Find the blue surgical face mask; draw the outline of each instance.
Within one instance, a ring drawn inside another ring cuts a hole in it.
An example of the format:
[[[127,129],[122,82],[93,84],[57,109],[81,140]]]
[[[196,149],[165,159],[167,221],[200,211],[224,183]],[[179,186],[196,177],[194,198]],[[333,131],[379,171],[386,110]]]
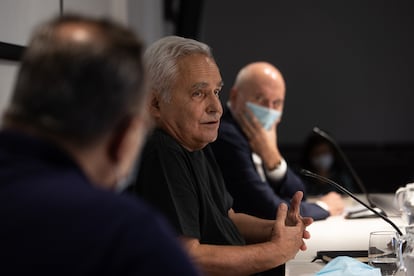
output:
[[[281,117],[282,113],[282,112],[277,110],[268,108],[255,104],[251,102],[246,102],[246,106],[249,110],[253,111],[252,112],[266,130],[270,130],[270,129],[275,122]]]
[[[332,154],[322,154],[316,157],[315,157],[311,160],[314,167],[321,170],[329,170],[334,162]]]

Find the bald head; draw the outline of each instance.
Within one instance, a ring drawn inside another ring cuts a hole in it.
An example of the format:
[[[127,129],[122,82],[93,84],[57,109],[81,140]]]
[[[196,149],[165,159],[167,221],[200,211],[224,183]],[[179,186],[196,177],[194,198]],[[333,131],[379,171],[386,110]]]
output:
[[[261,106],[282,111],[285,97],[285,83],[283,77],[278,69],[271,64],[266,62],[255,62],[247,65],[240,70],[236,78],[236,80],[230,92],[230,99],[232,110],[236,112],[236,113],[243,112],[246,102],[250,102],[261,105]]]
[[[62,23],[58,26],[57,26],[55,30],[57,38],[63,42],[75,43],[82,44],[91,43],[95,40],[99,38],[102,40],[102,33],[99,29],[99,27],[89,22],[69,22],[64,24]]]
[[[266,62],[255,62],[247,65],[240,70],[236,78],[234,85],[235,88],[241,88],[247,84],[252,83],[259,83],[263,81],[268,82],[276,82],[284,87],[284,81],[283,77],[278,69],[271,64]]]

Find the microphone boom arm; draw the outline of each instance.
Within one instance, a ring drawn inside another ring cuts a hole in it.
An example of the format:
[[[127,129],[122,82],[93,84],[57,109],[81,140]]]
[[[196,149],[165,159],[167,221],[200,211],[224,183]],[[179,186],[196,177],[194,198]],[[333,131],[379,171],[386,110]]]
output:
[[[302,168],[301,173],[301,174],[308,177],[316,179],[325,183],[327,183],[333,186],[344,193],[351,197],[365,207],[390,224],[398,233],[401,237],[403,234],[401,231],[390,219],[374,209],[370,206],[358,198],[353,194],[349,191],[337,183],[327,178],[311,172],[307,170],[303,169]]]
[[[313,132],[321,136],[331,143],[338,153],[349,171],[352,177],[358,186],[361,190],[362,193],[365,194],[367,200],[370,206],[374,208],[376,206],[371,200],[368,193],[366,188],[362,181],[351,165],[348,159],[342,150],[336,142],[326,133],[317,127],[313,127]]]

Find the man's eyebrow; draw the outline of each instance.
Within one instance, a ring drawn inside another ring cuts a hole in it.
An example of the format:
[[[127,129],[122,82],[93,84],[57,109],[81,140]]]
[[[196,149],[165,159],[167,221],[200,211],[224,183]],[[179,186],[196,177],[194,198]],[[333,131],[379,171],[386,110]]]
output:
[[[206,82],[200,82],[196,83],[192,85],[192,89],[202,89],[207,87],[210,85]],[[218,87],[222,87],[224,85],[223,81],[219,81],[217,84]]]
[[[208,86],[208,83],[206,82],[199,82],[192,85],[193,90],[194,89],[200,89],[204,88]]]

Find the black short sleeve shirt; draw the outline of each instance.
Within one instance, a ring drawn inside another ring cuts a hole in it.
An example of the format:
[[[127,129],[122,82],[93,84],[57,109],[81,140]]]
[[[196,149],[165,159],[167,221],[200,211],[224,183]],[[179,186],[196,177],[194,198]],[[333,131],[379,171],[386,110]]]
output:
[[[228,212],[232,205],[232,198],[226,190],[222,175],[212,152],[208,146],[202,150],[190,152],[177,143],[173,138],[160,129],[156,129],[148,140],[141,158],[138,176],[134,188],[134,192],[159,209],[176,229],[179,234],[199,239],[201,243],[223,245],[240,245],[246,244],[228,215]]]

